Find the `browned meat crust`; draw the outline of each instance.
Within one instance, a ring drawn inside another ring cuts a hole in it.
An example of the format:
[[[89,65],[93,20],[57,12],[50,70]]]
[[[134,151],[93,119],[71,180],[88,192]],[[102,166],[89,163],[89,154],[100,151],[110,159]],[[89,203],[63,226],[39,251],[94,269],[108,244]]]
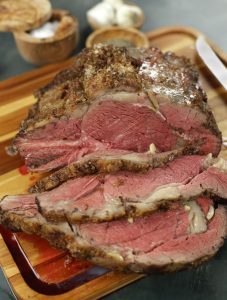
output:
[[[191,65],[189,60],[183,57],[179,57],[172,53],[168,52],[164,54],[156,48],[142,49],[134,49],[118,48],[109,46],[92,49],[84,49],[76,58],[72,67],[59,73],[51,83],[37,91],[35,95],[38,101],[30,110],[27,118],[22,122],[18,136],[22,136],[27,132],[57,119],[63,118],[69,118],[72,112],[76,110],[78,104],[89,103],[99,96],[111,91],[123,90],[135,92],[146,92],[152,101],[153,95],[168,96],[169,100],[175,103],[192,107],[197,107],[205,113],[207,117],[207,122],[206,126],[214,132],[217,136],[221,136],[207,102],[206,96],[202,89],[198,86],[198,73],[195,67]],[[150,74],[151,66],[153,71],[162,69],[163,71],[152,77]],[[12,154],[16,149],[12,147],[10,150]]]
[[[163,153],[153,155],[149,160],[140,162],[135,160],[136,161],[131,161],[124,159],[117,158],[115,159],[108,158],[104,159],[101,157],[97,158],[88,156],[90,158],[85,158],[77,162],[71,164],[54,172],[48,176],[36,182],[36,184],[29,189],[29,192],[34,193],[38,193],[50,190],[60,185],[66,181],[70,179],[93,174],[100,173],[114,173],[120,171],[144,172],[151,168],[160,167],[180,156],[185,155],[189,155],[198,153],[198,149],[195,145],[193,146],[189,146],[179,149]]]

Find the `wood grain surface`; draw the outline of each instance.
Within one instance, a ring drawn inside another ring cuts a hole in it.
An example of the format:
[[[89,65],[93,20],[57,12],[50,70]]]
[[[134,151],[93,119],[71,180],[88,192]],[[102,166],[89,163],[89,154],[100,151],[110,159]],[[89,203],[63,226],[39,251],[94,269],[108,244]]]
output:
[[[42,68],[5,81],[0,83],[0,155],[1,159],[0,170],[0,197],[9,194],[25,193],[28,188],[40,176],[36,174],[27,174],[22,176],[18,168],[24,164],[18,156],[14,157],[7,156],[5,149],[11,142],[12,138],[16,133],[21,120],[26,116],[28,109],[35,101],[32,92],[36,89],[44,85],[51,80],[58,71],[72,64],[73,58],[64,62]],[[195,40],[201,33],[192,28],[172,27],[167,27],[147,33],[151,45],[159,47],[164,51],[173,51],[180,55],[190,58],[192,62],[198,66],[200,74],[200,81],[208,96],[208,100],[223,136],[227,138],[227,94],[224,89],[202,63],[195,50]],[[64,294],[56,296],[51,296],[51,299],[57,299],[61,300],[66,299],[96,299],[134,281],[142,277],[144,275],[132,274],[126,274],[114,272],[110,272],[106,274]],[[61,260],[65,254],[52,248],[44,241],[36,237],[29,237],[22,233],[18,238],[31,263],[41,277],[47,280],[47,266]],[[15,293],[19,299],[49,299],[49,297],[38,293],[30,288],[23,279],[17,266],[7,248],[1,236],[0,237],[0,263]],[[223,61],[227,62],[227,55],[210,42],[219,56]],[[227,158],[227,150],[223,147],[221,154],[224,158]],[[38,245],[43,244],[41,253]]]

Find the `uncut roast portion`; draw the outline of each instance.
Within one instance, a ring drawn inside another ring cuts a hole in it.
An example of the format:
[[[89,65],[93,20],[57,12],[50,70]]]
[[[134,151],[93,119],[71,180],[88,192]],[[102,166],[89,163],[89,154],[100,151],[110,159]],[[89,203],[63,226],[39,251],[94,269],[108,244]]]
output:
[[[38,181],[30,190],[31,194],[15,195],[7,195],[0,201],[0,223],[11,230],[35,234],[47,239],[51,245],[68,251],[72,255],[112,269],[137,272],[160,271],[174,271],[191,266],[195,266],[213,256],[224,243],[227,227],[227,214],[224,204],[227,198],[227,161],[217,156],[221,147],[221,135],[207,102],[207,98],[198,81],[198,72],[189,60],[169,52],[164,54],[157,48],[141,49],[131,49],[107,46],[84,50],[77,56],[74,63],[70,68],[59,73],[50,84],[36,92],[37,102],[30,110],[28,116],[21,124],[20,129],[8,151],[12,155],[19,153],[30,170],[38,172],[52,171],[49,175]]]
[[[103,156],[110,158],[127,160],[123,167],[131,166],[127,162],[140,160],[149,150],[150,145],[154,144],[158,153],[189,147],[189,155],[193,148],[201,155],[212,153],[215,157],[219,153],[221,145],[221,135],[207,102],[206,96],[198,82],[198,73],[196,69],[187,59],[168,52],[164,54],[158,49],[154,48],[144,49],[129,49],[110,46],[104,46],[91,49],[84,49],[76,58],[72,67],[58,74],[51,83],[36,92],[37,103],[30,110],[28,116],[22,123],[19,131],[8,151],[12,155],[19,152],[30,170],[44,172],[60,168],[76,161],[80,161],[84,156],[90,154],[89,158]],[[94,170],[87,168],[89,172]]]

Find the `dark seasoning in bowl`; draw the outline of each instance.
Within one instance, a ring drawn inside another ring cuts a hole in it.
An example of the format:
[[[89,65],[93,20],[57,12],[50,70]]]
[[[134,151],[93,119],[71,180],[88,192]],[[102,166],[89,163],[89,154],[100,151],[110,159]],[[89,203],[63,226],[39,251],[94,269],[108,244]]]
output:
[[[132,42],[122,39],[117,39],[118,38],[114,39],[108,39],[105,41],[101,43],[104,45],[112,45],[122,47],[120,46],[129,47],[135,47],[136,45]]]
[[[91,34],[89,36],[86,41],[86,47],[92,47],[97,44],[108,45],[120,46],[131,47],[140,47],[145,48],[149,47],[149,43],[148,39],[144,33],[134,28],[128,27],[118,27],[112,26],[110,27],[106,27],[95,31]]]

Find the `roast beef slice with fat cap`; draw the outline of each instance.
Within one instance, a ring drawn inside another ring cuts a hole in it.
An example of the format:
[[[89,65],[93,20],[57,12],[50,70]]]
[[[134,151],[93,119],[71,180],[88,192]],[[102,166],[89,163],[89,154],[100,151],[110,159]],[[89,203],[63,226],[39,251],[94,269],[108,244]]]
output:
[[[198,83],[198,73],[186,58],[179,57],[169,52],[164,54],[156,48],[142,49],[129,49],[110,46],[105,46],[92,49],[84,49],[76,58],[72,67],[58,74],[53,81],[36,93],[37,103],[30,109],[27,119],[22,122],[19,132],[8,152],[12,154],[18,151],[25,160],[26,165],[32,170],[43,172],[61,167],[80,159],[86,154],[113,149],[124,150],[140,153],[147,152],[151,143],[155,144],[159,152],[169,151],[183,147],[189,144],[200,144],[200,154],[207,154],[211,152],[214,156],[219,153],[221,145],[221,135],[207,102],[206,96]]]
[[[168,207],[173,201],[180,200],[187,200],[205,193],[227,199],[227,185],[226,162],[222,159],[212,159],[209,155],[207,158],[202,156],[184,156],[173,161],[162,167],[149,170],[145,173],[123,172],[119,172],[115,174],[110,174],[90,175],[68,181],[52,191],[36,194],[35,197],[39,210],[48,220],[56,222],[69,221],[72,223],[81,222],[96,222],[107,221],[119,218],[125,217],[130,220],[134,217],[140,216],[156,210],[161,207]],[[24,195],[7,196],[8,199],[18,199],[18,202],[23,202]]]
[[[91,223],[73,225],[68,222],[63,222],[57,225],[49,222],[39,213],[35,199],[35,195],[25,195],[22,201],[18,201],[17,197],[11,198],[5,198],[1,201],[0,208],[0,220],[1,224],[14,231],[22,231],[32,234],[36,234],[46,239],[54,246],[69,251],[71,255],[80,258],[86,259],[92,262],[112,269],[116,269],[125,271],[129,270],[137,272],[142,272],[158,270],[159,271],[175,271],[190,266],[194,266],[206,260],[214,255],[221,246],[226,235],[227,221],[225,208],[221,206],[214,210],[211,200],[204,198],[200,198],[195,201],[188,201],[186,206],[182,202],[173,204],[169,210],[165,211],[158,211],[148,216],[135,219],[133,223],[130,223],[126,220],[98,223],[97,224]]]
[[[37,181],[29,190],[31,192],[41,192],[50,190],[60,185],[67,180],[92,174],[105,173],[115,173],[119,171],[146,172],[150,169],[160,167],[180,156],[187,154],[194,154],[198,148],[196,149],[195,145],[181,148],[179,149],[161,153],[155,153],[156,150],[154,144],[151,144],[149,152],[143,153],[136,153],[123,150],[109,150],[108,153],[105,151],[101,151],[91,154],[86,155],[79,161],[70,164]]]

